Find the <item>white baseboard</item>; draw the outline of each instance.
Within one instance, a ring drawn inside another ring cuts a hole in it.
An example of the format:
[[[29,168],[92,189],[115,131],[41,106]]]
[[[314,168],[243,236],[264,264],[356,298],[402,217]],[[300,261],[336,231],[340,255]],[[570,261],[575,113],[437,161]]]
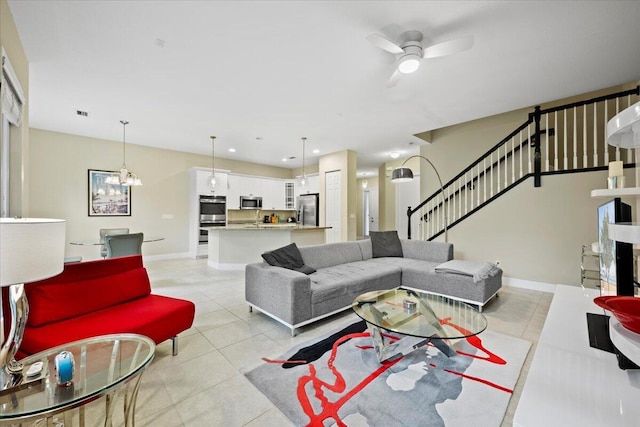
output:
[[[189,252],[185,252],[181,253],[170,253],[166,254],[150,255],[144,255],[144,260],[153,261],[164,260],[173,259],[190,258],[190,256]]]
[[[244,271],[247,264],[245,263],[218,263],[212,260],[208,260],[207,263],[208,266],[218,270],[231,270]]]
[[[545,283],[507,277],[503,277],[503,284],[509,286],[551,293],[555,293],[556,285],[554,284]]]

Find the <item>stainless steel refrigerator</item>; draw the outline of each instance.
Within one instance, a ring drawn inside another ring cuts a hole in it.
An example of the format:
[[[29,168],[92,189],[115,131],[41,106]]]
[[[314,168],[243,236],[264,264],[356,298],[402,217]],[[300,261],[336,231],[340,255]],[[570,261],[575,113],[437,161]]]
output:
[[[298,224],[303,225],[319,226],[319,193],[310,193],[298,196],[297,202],[298,220]]]

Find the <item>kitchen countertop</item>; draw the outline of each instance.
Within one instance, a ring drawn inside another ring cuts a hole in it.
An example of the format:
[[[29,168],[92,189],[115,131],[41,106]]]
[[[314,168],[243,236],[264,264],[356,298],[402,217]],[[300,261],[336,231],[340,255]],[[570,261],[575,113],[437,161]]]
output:
[[[225,226],[209,227],[199,227],[203,230],[266,230],[285,231],[308,230],[320,230],[329,229],[332,227],[322,226],[317,226],[301,225],[293,223],[259,223],[256,227],[256,223],[250,224],[229,224]]]

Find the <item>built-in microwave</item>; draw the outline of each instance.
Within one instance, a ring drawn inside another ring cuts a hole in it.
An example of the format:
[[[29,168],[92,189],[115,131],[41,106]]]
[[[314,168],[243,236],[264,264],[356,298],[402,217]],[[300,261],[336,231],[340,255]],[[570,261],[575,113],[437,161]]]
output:
[[[262,207],[262,197],[252,196],[240,196],[240,209],[261,209]]]

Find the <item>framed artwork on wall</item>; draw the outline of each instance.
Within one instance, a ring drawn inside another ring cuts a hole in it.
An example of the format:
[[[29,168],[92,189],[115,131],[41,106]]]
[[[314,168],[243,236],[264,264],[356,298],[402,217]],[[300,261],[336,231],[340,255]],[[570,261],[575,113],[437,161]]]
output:
[[[131,216],[131,191],[129,186],[117,184],[108,183],[107,179],[111,176],[118,173],[113,171],[93,170],[88,170],[88,216]]]

